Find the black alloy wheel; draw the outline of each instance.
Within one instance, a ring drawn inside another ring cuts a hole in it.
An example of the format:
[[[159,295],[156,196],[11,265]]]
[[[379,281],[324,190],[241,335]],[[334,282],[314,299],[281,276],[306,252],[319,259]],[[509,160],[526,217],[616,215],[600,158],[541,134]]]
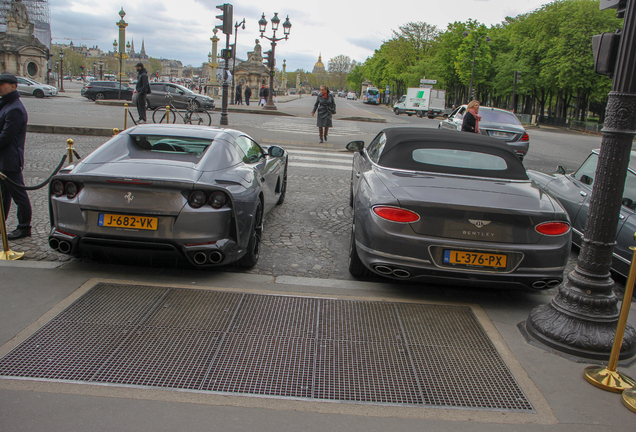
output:
[[[368,277],[374,275],[362,262],[357,252],[355,241],[355,214],[352,225],[349,254],[348,263],[348,269],[350,274],[355,277]]]
[[[40,89],[38,89],[34,91],[34,96],[37,98],[43,98],[44,96],[44,92]]]
[[[95,95],[95,99],[97,100],[101,100],[105,99],[105,95],[104,94],[100,92]]]
[[[261,201],[259,200],[256,210],[254,214],[254,218],[252,230],[247,248],[247,253],[238,261],[238,265],[242,267],[249,268],[254,267],[258,261],[260,254],[260,250],[263,228],[263,213]]]

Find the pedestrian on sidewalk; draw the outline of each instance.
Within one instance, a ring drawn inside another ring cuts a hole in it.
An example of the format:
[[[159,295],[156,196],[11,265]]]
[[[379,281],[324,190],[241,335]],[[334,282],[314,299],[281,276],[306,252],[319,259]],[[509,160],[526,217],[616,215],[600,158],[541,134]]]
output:
[[[150,90],[147,72],[143,65],[144,64],[140,62],[135,65],[138,74],[138,78],[136,86],[136,92],[138,93],[137,106],[139,117],[138,124],[142,124],[146,123],[147,118],[146,116],[147,104],[146,100],[148,95],[151,91]]]
[[[242,105],[242,87],[240,83],[238,85],[237,83],[235,94],[235,104],[240,105]]]
[[[249,100],[252,94],[252,92],[249,86],[249,85],[246,84],[244,92],[245,94],[245,102],[248,107],[249,105]]]
[[[327,141],[329,128],[332,127],[332,115],[336,113],[336,106],[334,98],[330,93],[328,87],[322,85],[320,88],[320,94],[318,95],[311,114],[313,117],[318,110],[317,123],[319,131],[319,142]]]
[[[28,116],[25,108],[21,101],[17,88],[18,81],[13,74],[0,74],[0,169],[8,179],[22,187],[15,186],[8,181],[0,181],[0,190],[2,194],[5,222],[8,217],[12,199],[17,207],[17,213],[18,225],[16,229],[7,235],[9,241],[31,236],[32,207],[27,193],[24,189],[24,180],[22,172],[24,165],[24,156]]]
[[[479,121],[481,120],[481,116],[478,114],[480,105],[479,101],[473,100],[468,104],[467,109],[462,122],[462,131],[470,132],[475,133],[479,133]]]

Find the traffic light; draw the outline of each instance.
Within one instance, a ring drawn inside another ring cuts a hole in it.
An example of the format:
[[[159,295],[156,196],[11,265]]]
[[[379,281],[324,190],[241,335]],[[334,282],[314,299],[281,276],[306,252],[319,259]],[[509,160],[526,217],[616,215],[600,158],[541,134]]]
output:
[[[233,5],[226,3],[221,5],[217,5],[216,8],[221,10],[223,12],[221,15],[217,15],[216,18],[222,20],[222,24],[215,26],[225,34],[230,35],[233,33]]]
[[[273,52],[271,50],[266,52],[265,51],[266,57],[266,62],[265,62],[268,68],[271,68],[275,66],[275,60],[273,56]]]
[[[231,60],[233,56],[233,54],[232,49],[222,49],[221,52],[221,58],[225,60]]]

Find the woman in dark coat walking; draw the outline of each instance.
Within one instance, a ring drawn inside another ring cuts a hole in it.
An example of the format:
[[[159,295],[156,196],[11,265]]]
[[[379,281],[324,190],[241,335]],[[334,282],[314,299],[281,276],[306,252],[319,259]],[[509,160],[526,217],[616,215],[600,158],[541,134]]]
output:
[[[313,117],[318,110],[317,123],[319,131],[320,143],[323,143],[323,136],[325,141],[327,141],[329,128],[332,127],[332,115],[336,113],[336,105],[332,95],[331,95],[327,86],[320,86],[320,94],[318,95],[312,111],[312,115]]]

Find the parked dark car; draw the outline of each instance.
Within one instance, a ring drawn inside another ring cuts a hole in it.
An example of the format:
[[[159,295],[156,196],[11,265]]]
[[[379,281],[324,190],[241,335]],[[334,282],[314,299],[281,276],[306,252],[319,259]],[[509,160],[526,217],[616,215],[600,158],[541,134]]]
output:
[[[132,100],[133,89],[126,83],[122,81],[120,91],[120,83],[116,81],[92,81],[84,86],[81,91],[81,95],[91,100],[117,99],[120,98],[123,100]]]
[[[479,123],[480,133],[506,142],[516,153],[521,160],[526,156],[529,149],[529,136],[519,120],[512,112],[501,109],[481,106],[479,110],[482,119]],[[462,105],[451,112],[449,116],[440,122],[438,128],[460,131],[462,127],[463,117],[466,111],[467,105]]]
[[[530,170],[528,172],[529,176],[544,190],[557,198],[568,213],[572,224],[573,237],[573,243],[580,247],[585,227],[599,155],[599,150],[594,150],[576,171],[569,173],[562,167],[558,167],[558,173],[548,174]],[[633,252],[628,248],[636,245],[633,237],[636,232],[636,151],[632,151],[624,187],[622,205],[616,233],[616,244],[613,251],[612,269],[627,278],[631,264]]]
[[[165,106],[168,104],[167,93],[172,97],[172,102],[175,107],[181,109],[186,109],[190,100],[192,100],[196,108],[202,108],[208,110],[214,110],[215,106],[214,100],[208,96],[196,93],[178,84],[159,82],[150,83],[151,93],[147,95],[147,109],[153,109],[160,106]],[[135,89],[132,99],[132,103],[136,105],[138,95]]]
[[[49,187],[51,230],[49,236],[49,246],[63,253],[75,255],[93,252],[118,256],[126,253],[159,255],[174,258],[186,258],[192,265],[200,267],[225,265],[231,263],[246,267],[253,267],[258,260],[264,219],[273,208],[285,200],[287,181],[287,153],[279,146],[264,148],[244,133],[235,130],[189,125],[164,125],[138,125],[119,133],[77,164],[66,167],[53,177]]]
[[[561,282],[571,246],[571,231],[567,213],[558,201],[530,180],[522,163],[504,142],[482,135],[421,128],[396,127],[385,129],[365,149],[363,140],[351,142],[347,146],[354,154],[350,198],[354,213],[349,256],[349,271],[354,276],[367,276],[373,273],[395,279],[461,283],[471,286],[516,286],[538,289],[557,287]]]

